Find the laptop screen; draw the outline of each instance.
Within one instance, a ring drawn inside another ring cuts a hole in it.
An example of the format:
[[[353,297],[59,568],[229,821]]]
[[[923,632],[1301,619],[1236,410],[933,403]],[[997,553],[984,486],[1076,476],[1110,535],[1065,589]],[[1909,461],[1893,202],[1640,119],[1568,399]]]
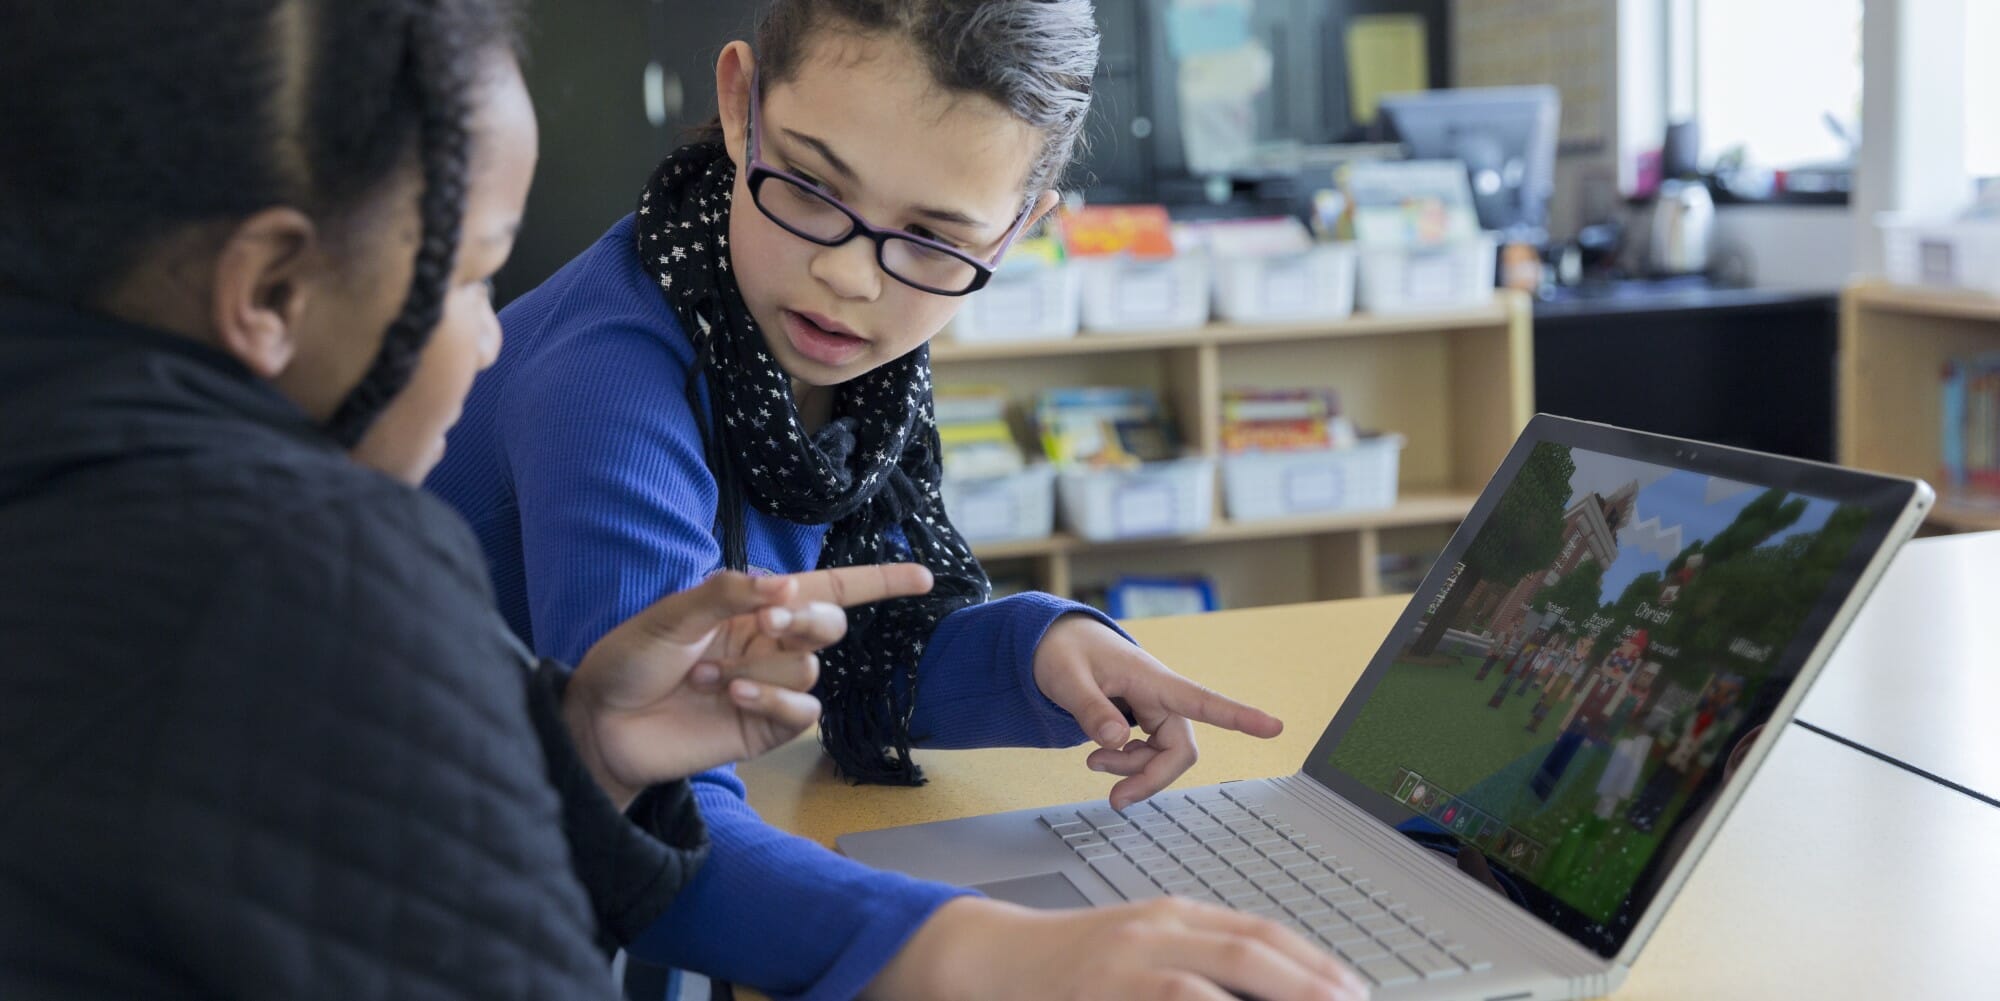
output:
[[[1704,810],[1739,750],[1776,707],[1911,493],[1911,485],[1720,449],[1705,463],[1667,440],[1557,423],[1607,437],[1605,451],[1531,432],[1495,480],[1322,740],[1308,771],[1422,843],[1453,854],[1469,846],[1487,861],[1500,890],[1593,949],[1614,956]]]

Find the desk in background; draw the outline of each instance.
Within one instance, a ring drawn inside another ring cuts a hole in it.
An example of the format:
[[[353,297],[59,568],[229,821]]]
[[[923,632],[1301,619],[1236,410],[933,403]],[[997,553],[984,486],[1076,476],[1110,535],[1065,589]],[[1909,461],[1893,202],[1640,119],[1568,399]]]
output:
[[[2000,810],[1800,726],[1787,730],[1646,950],[1619,998],[1772,997],[1992,997],[2000,980],[2000,955],[1987,928],[1993,901],[2000,900],[2000,870],[1989,858],[2000,837]],[[1404,606],[1403,598],[1382,598],[1265,608],[1129,624],[1142,644],[1190,677],[1259,705],[1282,708],[1288,730],[1272,742],[1207,731],[1202,759],[1182,782],[1191,785],[1295,772]],[[753,807],[778,826],[828,844],[840,833],[1100,797],[1113,780],[1082,767],[1087,749],[933,752],[920,756],[932,782],[922,788],[848,787],[836,780],[810,737],[742,767]],[[1931,586],[1918,572],[1892,574],[1893,591]],[[1839,663],[1843,674],[1879,667],[1850,651]],[[1929,542],[1916,566],[1963,540]],[[1843,722],[1830,700],[1820,705],[1823,727]]]
[[[1955,785],[1989,801],[2000,801],[2000,645],[2000,532],[1918,540],[1904,547],[1803,704],[1798,718],[1834,736]]]

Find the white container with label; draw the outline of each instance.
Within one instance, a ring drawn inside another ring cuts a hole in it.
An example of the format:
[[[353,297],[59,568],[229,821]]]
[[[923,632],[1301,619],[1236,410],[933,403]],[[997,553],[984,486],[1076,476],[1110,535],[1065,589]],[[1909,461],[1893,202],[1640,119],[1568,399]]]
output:
[[[1489,232],[1477,238],[1425,249],[1360,245],[1358,267],[1358,304],[1361,309],[1377,314],[1398,314],[1433,310],[1474,308],[1489,303],[1494,296],[1497,259],[1497,236]]]
[[[1194,328],[1206,323],[1210,309],[1209,263],[1204,254],[1185,253],[1159,260],[1138,260],[1126,258],[1082,258],[1074,262],[1082,270],[1082,324],[1086,330],[1101,332]]]
[[[1245,323],[1341,319],[1351,314],[1354,305],[1356,254],[1352,244],[1325,244],[1300,253],[1264,256],[1247,256],[1215,260],[1215,313],[1220,319]]]
[[[1231,520],[1244,522],[1337,511],[1391,508],[1397,501],[1400,454],[1407,440],[1401,435],[1387,434],[1363,438],[1350,447],[1293,452],[1250,453],[1225,457],[1222,462],[1225,510]]]
[[[971,543],[1008,542],[1046,538],[1054,533],[1054,469],[1046,463],[1034,463],[1017,473],[994,477],[942,479],[940,492],[945,511],[961,536]]]
[[[1065,470],[1057,476],[1057,495],[1065,525],[1079,536],[1094,541],[1191,534],[1205,530],[1213,521],[1215,464],[1203,456],[1147,464],[1132,470]]]
[[[1884,240],[1884,271],[1890,281],[1898,284],[1970,289],[2000,296],[2000,221],[1957,221],[1925,223],[1886,213],[1877,218]]]
[[[948,326],[948,336],[962,343],[983,343],[1058,340],[1075,337],[1080,325],[1082,275],[1076,266],[1068,263],[1051,266],[1004,266],[995,272],[987,286],[965,298],[965,304]]]

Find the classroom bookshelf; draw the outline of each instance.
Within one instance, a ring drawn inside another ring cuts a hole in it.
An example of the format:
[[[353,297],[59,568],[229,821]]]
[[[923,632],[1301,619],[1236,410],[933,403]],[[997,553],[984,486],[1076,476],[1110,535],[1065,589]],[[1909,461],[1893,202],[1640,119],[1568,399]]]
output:
[[[1122,574],[1170,575],[1202,573],[1215,581],[1222,607],[1248,607],[1384,593],[1378,558],[1386,552],[1434,553],[1462,519],[1532,413],[1532,310],[1524,294],[1503,291],[1488,306],[1443,312],[1268,325],[1212,324],[1194,329],[1085,334],[1055,341],[957,343],[943,336],[931,346],[937,382],[999,385],[1012,397],[1017,436],[1031,441],[1026,415],[1043,389],[1076,385],[1150,386],[1171,406],[1184,440],[1203,455],[1219,457],[1223,392],[1229,388],[1327,385],[1338,390],[1344,410],[1362,429],[1398,432],[1408,438],[1399,469],[1399,500],[1392,508],[1240,523],[1228,521],[1218,497],[1216,522],[1197,534],[1094,543],[1060,531],[1049,538],[976,546],[976,552],[996,577],[1011,576],[1065,597]]]
[[[2000,297],[1977,292],[1906,286],[1867,280],[1844,289],[1840,315],[1837,408],[1838,461],[1843,465],[1938,482],[1942,465],[1942,404],[1941,373],[1948,360],[2000,350]],[[1927,528],[1949,532],[2000,530],[2000,506],[1941,491]]]

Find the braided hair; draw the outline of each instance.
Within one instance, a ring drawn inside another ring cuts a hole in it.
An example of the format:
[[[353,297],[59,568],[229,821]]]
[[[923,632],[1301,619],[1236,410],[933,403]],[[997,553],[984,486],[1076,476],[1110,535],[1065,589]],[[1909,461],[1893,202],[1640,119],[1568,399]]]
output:
[[[203,224],[227,223],[277,205],[297,208],[337,241],[350,214],[414,158],[422,174],[421,233],[410,290],[369,369],[328,421],[327,431],[344,446],[353,444],[408,379],[442,311],[466,190],[468,96],[481,56],[496,46],[518,46],[516,0],[175,0],[167,2],[0,0],[0,36],[9,40],[0,66],[0,291],[79,306],[97,306],[161,241]]]

